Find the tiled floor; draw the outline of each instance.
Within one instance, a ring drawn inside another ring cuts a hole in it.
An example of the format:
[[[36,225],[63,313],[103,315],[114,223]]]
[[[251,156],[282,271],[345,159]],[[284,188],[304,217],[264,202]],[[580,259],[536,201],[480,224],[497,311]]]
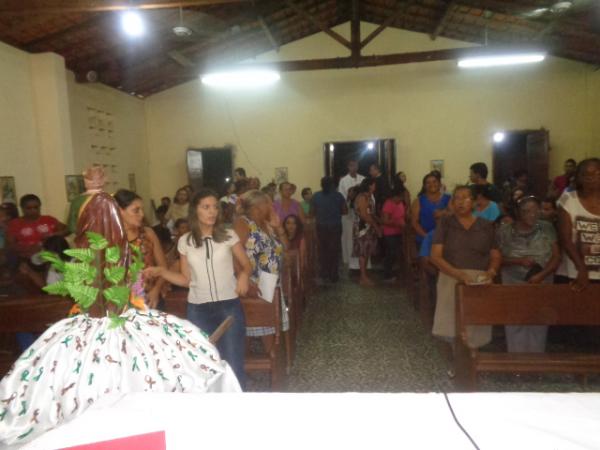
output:
[[[423,326],[402,285],[379,285],[373,288],[364,288],[347,279],[335,285],[323,286],[310,300],[299,335],[296,361],[282,389],[291,392],[408,392],[455,391],[453,382],[446,375],[446,365],[437,342]],[[525,391],[570,392],[584,390],[575,377],[550,375],[541,377],[534,376],[491,375],[482,377],[479,388],[483,391]],[[252,376],[248,383],[248,390],[257,391],[268,390],[268,378]],[[590,377],[588,391],[600,391],[600,377]],[[503,347],[501,340],[495,346]]]

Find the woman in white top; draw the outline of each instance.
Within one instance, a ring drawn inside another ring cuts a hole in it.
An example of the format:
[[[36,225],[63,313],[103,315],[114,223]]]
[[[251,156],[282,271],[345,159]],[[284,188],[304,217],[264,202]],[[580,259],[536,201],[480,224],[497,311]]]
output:
[[[567,275],[572,281],[573,290],[580,291],[585,289],[589,283],[600,283],[600,158],[589,158],[579,163],[576,170],[576,190],[572,192],[565,192],[558,201],[559,209],[559,234],[562,245],[568,257],[566,261]]]
[[[203,189],[195,195],[190,208],[189,222],[191,231],[185,234],[179,239],[178,248],[180,255],[180,274],[161,267],[154,267],[144,270],[146,276],[159,276],[172,283],[180,286],[189,287],[187,311],[187,319],[210,335],[229,316],[233,317],[234,323],[219,341],[217,345],[222,357],[231,365],[242,387],[244,386],[245,320],[239,297],[245,295],[248,289],[251,266],[245,251],[236,233],[226,229],[222,224],[217,193],[208,189]],[[233,261],[234,257],[240,268],[236,279]]]

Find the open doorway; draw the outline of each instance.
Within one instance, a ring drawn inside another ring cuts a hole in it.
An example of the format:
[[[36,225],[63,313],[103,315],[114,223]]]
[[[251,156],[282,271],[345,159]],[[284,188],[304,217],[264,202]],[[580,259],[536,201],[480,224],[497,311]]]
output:
[[[373,140],[332,142],[326,142],[323,147],[324,155],[325,174],[333,177],[336,183],[347,173],[347,164],[349,160],[356,160],[359,164],[359,173],[364,176],[368,176],[368,169],[373,163],[378,164],[382,172],[387,178],[389,183],[391,184],[396,168],[395,150],[396,146],[394,139],[375,139]]]
[[[214,189],[217,193],[221,194],[226,183],[232,179],[233,164],[232,155],[232,150],[230,147],[223,148],[187,149],[187,167],[189,183],[196,191],[203,187]]]
[[[493,156],[493,182],[499,188],[514,185],[515,172],[523,171],[527,172],[530,193],[542,198],[547,194],[549,182],[548,170],[549,166],[549,132],[543,128],[539,130],[519,130],[499,132],[494,135]]]

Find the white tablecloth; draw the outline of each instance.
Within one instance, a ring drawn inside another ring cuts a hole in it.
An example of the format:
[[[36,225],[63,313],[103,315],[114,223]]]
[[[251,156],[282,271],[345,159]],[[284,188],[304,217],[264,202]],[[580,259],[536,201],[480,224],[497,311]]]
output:
[[[109,406],[97,405],[73,421],[47,433],[26,446],[25,450],[52,449],[161,430],[166,430],[167,449],[230,448],[252,448],[285,450],[315,448],[406,449],[471,449],[470,443],[454,422],[442,394],[140,394],[127,394]],[[600,394],[565,394],[478,393],[474,394],[449,394],[450,400],[458,418],[482,450],[547,449],[551,450],[600,449]]]

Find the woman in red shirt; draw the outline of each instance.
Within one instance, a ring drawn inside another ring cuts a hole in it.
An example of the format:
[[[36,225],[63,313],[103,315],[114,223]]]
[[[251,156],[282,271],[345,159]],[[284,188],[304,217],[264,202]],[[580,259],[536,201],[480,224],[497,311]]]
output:
[[[25,258],[29,258],[42,249],[42,243],[47,237],[55,235],[63,236],[67,234],[67,227],[52,216],[46,215],[41,215],[41,200],[35,194],[27,194],[20,198],[20,205],[23,216],[10,221],[7,228],[7,243],[9,248],[20,257]]]

